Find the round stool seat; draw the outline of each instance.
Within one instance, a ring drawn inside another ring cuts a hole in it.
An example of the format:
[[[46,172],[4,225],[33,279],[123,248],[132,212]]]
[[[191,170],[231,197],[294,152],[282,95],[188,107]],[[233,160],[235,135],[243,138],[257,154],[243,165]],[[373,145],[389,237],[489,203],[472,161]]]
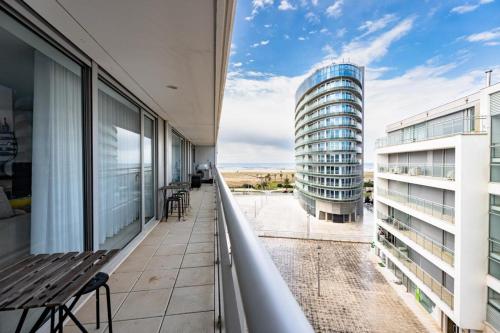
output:
[[[83,288],[82,287],[81,294],[86,294],[92,292],[105,285],[109,278],[108,274],[102,272],[98,272]]]

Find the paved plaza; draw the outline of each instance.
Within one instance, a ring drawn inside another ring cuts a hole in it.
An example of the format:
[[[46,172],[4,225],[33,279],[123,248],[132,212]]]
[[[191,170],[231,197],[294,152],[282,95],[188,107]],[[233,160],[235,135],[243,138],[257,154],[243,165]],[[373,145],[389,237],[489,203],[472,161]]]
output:
[[[370,258],[369,245],[357,243],[276,238],[261,237],[260,239],[268,250],[273,260],[312,324],[316,332],[370,332],[419,333],[427,331],[414,314],[405,304],[377,269],[375,264]],[[317,278],[318,246],[321,246],[320,255],[320,283],[321,297],[317,295]]]
[[[362,222],[350,223],[336,223],[316,220],[313,216],[308,217],[304,209],[302,209],[297,199],[291,194],[285,194],[275,193],[273,194],[235,194],[234,196],[244,214],[252,225],[258,236],[284,237],[342,241],[361,242],[367,243],[372,241],[374,224],[372,213],[366,209],[364,211],[364,217]]]

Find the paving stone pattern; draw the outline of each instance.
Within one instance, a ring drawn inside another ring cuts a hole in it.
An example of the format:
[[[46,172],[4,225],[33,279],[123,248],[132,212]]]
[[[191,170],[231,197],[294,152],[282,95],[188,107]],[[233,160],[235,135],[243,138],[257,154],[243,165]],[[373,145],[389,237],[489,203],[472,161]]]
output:
[[[398,333],[425,332],[426,330],[413,313],[400,299],[396,293],[376,268],[369,257],[369,245],[365,244],[355,243],[274,238],[260,238],[296,298],[312,324],[316,332],[393,332]],[[318,245],[321,246],[320,255],[320,284],[321,296],[317,296],[317,281]]]

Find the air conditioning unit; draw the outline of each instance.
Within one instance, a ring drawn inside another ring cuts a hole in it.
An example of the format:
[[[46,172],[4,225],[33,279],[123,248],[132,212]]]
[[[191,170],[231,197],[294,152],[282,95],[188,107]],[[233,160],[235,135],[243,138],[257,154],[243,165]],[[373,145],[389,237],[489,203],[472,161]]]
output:
[[[450,180],[454,180],[455,178],[455,174],[454,170],[449,170],[446,175],[446,178]]]

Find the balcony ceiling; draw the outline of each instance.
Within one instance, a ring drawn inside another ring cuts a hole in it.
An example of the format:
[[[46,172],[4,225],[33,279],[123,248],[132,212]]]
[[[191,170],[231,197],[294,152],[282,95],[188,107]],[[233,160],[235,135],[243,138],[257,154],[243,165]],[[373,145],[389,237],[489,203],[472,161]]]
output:
[[[131,91],[157,113],[168,120],[181,134],[196,144],[205,145],[215,144],[217,134],[229,49],[234,10],[234,0],[141,0],[26,0],[25,2],[74,43],[84,52]],[[179,88],[175,90],[168,88],[169,84]]]

